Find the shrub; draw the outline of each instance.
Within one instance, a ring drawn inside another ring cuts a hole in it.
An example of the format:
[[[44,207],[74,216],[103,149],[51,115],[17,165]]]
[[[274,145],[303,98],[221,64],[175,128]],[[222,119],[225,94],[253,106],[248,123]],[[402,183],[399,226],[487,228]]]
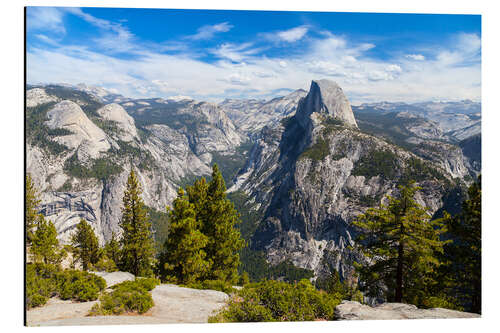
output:
[[[91,269],[95,271],[102,272],[113,272],[118,271],[118,270],[117,266],[113,260],[109,258],[105,255],[102,255],[98,262],[93,265],[92,265]]]
[[[28,309],[31,308],[43,305],[47,302],[48,298],[54,295],[57,290],[57,286],[54,280],[54,277],[57,272],[57,267],[53,265],[35,264],[27,264],[26,269],[26,304]]]
[[[341,299],[321,291],[316,290],[309,281],[304,279],[297,283],[291,284],[273,280],[269,280],[257,283],[248,284],[239,291],[237,296],[232,299],[227,307],[217,314],[209,319],[210,322],[241,322],[264,321],[310,321],[318,319],[331,320],[334,318],[334,312],[335,306],[339,304]]]
[[[58,296],[62,299],[70,299],[80,301],[88,301],[97,299],[100,292],[106,287],[106,283],[104,279],[93,274],[86,272],[74,270],[61,270],[58,266],[38,263],[40,264],[27,264],[26,269],[26,276],[27,306],[29,308],[44,305],[50,297]]]
[[[98,297],[100,292],[106,287],[106,283],[103,278],[87,272],[75,270],[65,270],[56,276],[58,287],[58,293],[61,299],[70,299],[80,301],[87,301],[96,300]]]
[[[100,304],[96,304],[91,310],[89,315],[117,315],[128,312],[135,312],[142,314],[148,311],[154,304],[150,291],[157,285],[159,284],[159,280],[152,278],[140,278],[133,281],[126,281],[112,287],[113,291],[112,292],[103,294],[100,299]]]
[[[220,280],[206,280],[204,281],[198,281],[188,284],[187,287],[197,289],[206,289],[215,290],[227,293],[231,293],[234,292],[232,285],[224,281]]]

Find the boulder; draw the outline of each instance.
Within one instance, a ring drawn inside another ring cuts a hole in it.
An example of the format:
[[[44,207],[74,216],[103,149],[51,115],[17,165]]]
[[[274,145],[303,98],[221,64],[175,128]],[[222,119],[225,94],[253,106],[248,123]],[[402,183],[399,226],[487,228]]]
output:
[[[342,301],[342,303],[335,308],[335,316],[337,320],[384,320],[407,319],[434,319],[457,318],[480,318],[479,314],[457,311],[442,308],[420,309],[413,305],[401,303],[384,303],[373,307],[353,301]]]

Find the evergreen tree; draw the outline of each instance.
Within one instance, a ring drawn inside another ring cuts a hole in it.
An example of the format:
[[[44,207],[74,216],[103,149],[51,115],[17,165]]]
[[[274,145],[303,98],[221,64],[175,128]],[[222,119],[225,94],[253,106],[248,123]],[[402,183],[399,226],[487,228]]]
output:
[[[241,237],[241,233],[235,227],[239,220],[239,215],[231,201],[226,198],[226,187],[222,175],[219,170],[217,164],[213,164],[212,178],[208,185],[204,209],[200,212],[201,226],[202,233],[208,236],[209,241],[206,247],[207,258],[211,263],[211,269],[206,279],[213,280],[220,280],[231,283],[236,283],[238,280],[238,266],[240,265],[239,252],[244,245],[244,241]],[[196,202],[198,197],[204,199],[206,195],[195,190],[196,196],[190,195],[190,202]],[[207,187],[200,183],[197,188],[204,190]]]
[[[396,302],[417,303],[422,300],[422,292],[426,292],[433,283],[434,272],[440,264],[437,258],[438,253],[442,253],[445,242],[440,240],[440,236],[445,230],[443,223],[438,220],[430,222],[430,216],[426,210],[414,201],[414,195],[420,188],[411,183],[407,186],[400,186],[398,198],[388,196],[388,205],[382,205],[378,208],[368,209],[366,213],[359,216],[353,224],[361,229],[361,233],[357,239],[358,245],[364,255],[369,259],[369,263],[363,266],[358,264],[356,266],[368,295],[374,297],[383,297],[389,301]]]
[[[40,200],[38,198],[38,192],[32,180],[31,176],[27,172],[26,176],[25,191],[25,218],[26,234],[27,240],[26,238],[27,245],[31,245],[33,239],[34,233],[34,229],[37,223],[39,216],[37,212],[37,207],[40,203]]]
[[[444,256],[448,263],[443,271],[443,279],[447,279],[449,291],[447,292],[463,306],[465,310],[477,313],[481,313],[481,205],[481,176],[479,176],[478,181],[470,186],[468,190],[468,199],[462,203],[462,212],[455,217],[445,214],[444,220],[448,227],[449,232],[448,236],[454,241],[445,246],[445,254]]]
[[[59,243],[57,239],[57,232],[53,223],[50,221],[45,220],[44,216],[40,214],[37,219],[36,231],[33,236],[31,251],[33,254],[35,262],[42,262],[46,264],[59,264],[64,253],[59,250]]]
[[[182,188],[180,188],[177,197],[173,203],[173,208],[169,212],[170,227],[168,237],[165,243],[164,250],[160,258],[160,272],[162,279],[171,282],[185,284],[189,284],[198,280],[204,276],[210,268],[210,264],[206,259],[206,254],[204,248],[208,242],[208,238],[200,230],[200,223],[197,219],[194,204],[190,203]]]
[[[120,226],[123,230],[121,242],[122,256],[120,264],[122,269],[130,272],[137,276],[143,276],[152,274],[152,263],[154,256],[154,243],[151,231],[151,224],[148,218],[144,204],[141,197],[142,192],[134,171],[132,169],[128,178],[127,185],[123,198],[122,217],[120,222]]]
[[[71,240],[72,244],[74,248],[74,252],[75,258],[81,262],[83,270],[87,271],[90,265],[95,264],[99,261],[100,257],[99,245],[98,240],[91,226],[82,218],[76,227],[76,232],[72,235]]]
[[[118,240],[117,239],[115,232],[112,232],[112,236],[111,238],[106,244],[104,248],[104,251],[107,257],[110,259],[117,265],[119,264],[120,258],[121,253],[120,244]]]

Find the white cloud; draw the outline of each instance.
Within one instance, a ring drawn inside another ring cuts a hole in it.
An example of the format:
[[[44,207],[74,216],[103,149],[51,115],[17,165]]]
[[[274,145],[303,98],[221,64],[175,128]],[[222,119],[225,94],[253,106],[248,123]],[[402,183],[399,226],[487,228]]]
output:
[[[188,39],[195,40],[202,40],[211,39],[217,33],[230,31],[233,27],[233,25],[232,25],[227,22],[217,24],[213,25],[207,25],[203,26],[198,29],[196,34],[189,36],[185,37]]]
[[[253,44],[251,43],[244,43],[239,45],[231,43],[224,43],[215,49],[209,50],[211,53],[220,58],[227,59],[236,62],[240,62],[249,57],[254,55],[261,50],[257,48],[252,48]]]
[[[268,57],[261,55],[264,48],[261,39],[240,44],[224,43],[215,48],[201,51],[210,53],[220,59],[212,64],[202,61],[196,50],[176,55],[162,54],[164,50],[184,51],[192,40],[211,38],[214,33],[227,31],[232,27],[227,23],[199,28],[197,34],[185,39],[180,43],[141,44],[124,26],[75,12],[75,14],[104,31],[95,38],[101,47],[115,47],[112,42],[121,43],[122,50],[135,53],[141,57],[123,59],[91,51],[79,45],[63,46],[56,45],[50,50],[30,48],[27,56],[28,82],[64,82],[74,84],[81,82],[113,89],[129,97],[166,97],[174,95],[188,95],[200,100],[217,100],[233,96],[255,98],[269,97],[281,89],[307,89],[312,79],[329,78],[338,82],[354,103],[385,100],[409,102],[436,98],[451,99],[479,99],[481,94],[480,39],[477,35],[458,34],[449,44],[430,47],[423,56],[418,49],[409,50],[398,58],[380,60],[369,57],[367,52],[376,46],[372,43],[356,43],[344,36],[338,36],[328,32],[320,32],[320,37],[304,39],[307,29],[301,36],[301,52],[291,55],[282,54],[278,57]],[[291,42],[294,38],[299,38],[300,32],[295,31],[295,37],[290,32],[282,41]]]
[[[301,26],[287,30],[277,32],[276,34],[279,39],[286,42],[291,42],[289,43],[295,42],[301,39],[305,36],[308,31],[308,27],[304,26]]]
[[[61,34],[65,34],[66,30],[63,24],[63,20],[64,12],[57,8],[51,7],[27,7],[27,17],[26,22],[28,31],[50,31],[53,33]]]
[[[43,34],[35,34],[36,37],[42,41],[50,45],[55,46],[59,46],[59,45],[57,41]]]
[[[386,71],[396,73],[400,73],[402,72],[402,68],[398,65],[394,64],[389,64],[391,65],[386,66]]]
[[[424,55],[420,54],[409,54],[405,55],[406,58],[418,61],[422,61],[426,59]]]

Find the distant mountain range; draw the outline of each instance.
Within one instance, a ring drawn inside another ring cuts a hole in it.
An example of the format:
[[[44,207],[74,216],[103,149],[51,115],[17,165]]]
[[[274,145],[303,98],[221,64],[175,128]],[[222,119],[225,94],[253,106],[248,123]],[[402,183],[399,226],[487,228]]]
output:
[[[61,240],[67,242],[80,218],[85,218],[94,228],[101,242],[109,239],[113,231],[119,232],[120,207],[126,180],[131,168],[136,170],[152,215],[157,216],[175,198],[177,187],[191,184],[196,177],[209,176],[213,162],[220,166],[229,189],[228,194],[242,214],[241,228],[253,251],[262,251],[270,263],[290,261],[296,266],[313,270],[318,275],[324,274],[325,264],[332,264],[344,276],[351,273],[353,260],[362,260],[350,248],[356,231],[350,223],[360,213],[384,200],[384,196],[396,192],[398,185],[414,178],[423,189],[419,202],[438,214],[444,209],[452,212],[457,210],[464,189],[481,171],[481,104],[469,101],[438,103],[374,103],[351,106],[342,89],[334,81],[312,81],[309,91],[300,90],[268,101],[227,99],[217,104],[184,98],[166,99],[161,98],[131,99],[104,89],[87,86],[50,85],[28,86],[26,115],[27,121],[27,169],[41,192],[41,212],[54,221]]]

